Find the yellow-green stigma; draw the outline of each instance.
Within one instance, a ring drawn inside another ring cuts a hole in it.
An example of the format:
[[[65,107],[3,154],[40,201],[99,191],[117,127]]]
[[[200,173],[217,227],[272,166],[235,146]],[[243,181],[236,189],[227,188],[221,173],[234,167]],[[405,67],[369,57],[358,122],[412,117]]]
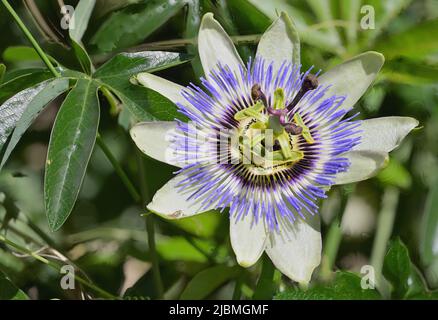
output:
[[[255,101],[255,104],[234,114],[234,119],[240,123],[239,128],[239,150],[244,159],[244,163],[266,170],[276,169],[283,167],[289,167],[303,158],[305,154],[298,147],[298,138],[300,135],[309,143],[315,143],[309,129],[305,124],[300,115],[296,112],[293,118],[293,122],[288,122],[287,116],[288,110],[285,103],[285,95],[282,88],[277,88],[274,92],[272,107],[266,107],[267,101],[259,86],[255,84],[252,89],[252,96]]]

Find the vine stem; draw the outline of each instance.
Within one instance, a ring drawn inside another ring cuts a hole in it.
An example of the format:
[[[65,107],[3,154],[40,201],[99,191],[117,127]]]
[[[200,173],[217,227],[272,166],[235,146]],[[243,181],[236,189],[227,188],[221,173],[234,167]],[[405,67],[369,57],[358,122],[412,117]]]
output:
[[[339,218],[335,218],[331,223],[326,237],[323,251],[321,267],[320,272],[320,277],[323,281],[327,281],[331,278],[332,272],[336,259],[340,244],[342,240],[342,230],[340,226],[340,222]]]
[[[25,254],[30,256],[42,263],[45,264],[58,271],[58,273],[62,271],[59,265],[26,248],[25,248],[18,244],[8,239],[1,235],[0,236],[0,242],[1,242],[14,248],[14,249],[22,254]],[[120,299],[119,297],[115,296],[101,288],[89,282],[83,278],[74,274],[74,277],[76,281],[100,294],[103,297],[109,299]]]
[[[241,299],[242,291],[242,287],[244,283],[244,279],[245,273],[242,269],[241,274],[237,279],[235,285],[234,292],[233,290],[232,300],[239,300]]]
[[[146,229],[148,237],[148,244],[151,258],[152,268],[152,273],[158,299],[164,299],[164,287],[162,281],[155,241],[155,223],[153,214],[146,217]],[[138,150],[136,151],[137,157],[139,174],[141,195],[141,199],[142,205],[147,202],[149,197],[148,190],[145,179],[145,172],[144,163],[141,155]]]
[[[8,2],[7,0],[1,0],[3,4],[7,10],[11,15],[19,27],[25,35],[30,42],[40,57],[55,77],[59,77],[61,76],[55,68],[48,57],[39,45],[36,40],[32,35],[21,19],[12,7]]]
[[[111,152],[109,148],[105,143],[100,134],[98,134],[96,138],[96,142],[112,165],[114,169],[122,181],[129,192],[131,196],[136,203],[138,203],[142,200],[140,195],[131,181],[120,165],[115,157]]]
[[[382,277],[382,269],[388,242],[392,233],[400,193],[398,189],[394,187],[387,187],[384,192],[382,200],[382,207],[378,217],[376,233],[374,240],[371,257],[371,264],[374,268],[376,279],[376,285],[384,296],[388,295],[389,290],[387,284]]]
[[[337,256],[342,239],[342,235],[341,220],[338,214],[333,220],[330,225],[327,235],[325,239],[325,243],[323,251],[321,267],[320,272],[320,278],[324,281],[329,280],[332,274],[332,272]],[[341,202],[339,212],[341,214],[345,213],[345,209],[348,202],[348,197],[344,190],[341,190]]]

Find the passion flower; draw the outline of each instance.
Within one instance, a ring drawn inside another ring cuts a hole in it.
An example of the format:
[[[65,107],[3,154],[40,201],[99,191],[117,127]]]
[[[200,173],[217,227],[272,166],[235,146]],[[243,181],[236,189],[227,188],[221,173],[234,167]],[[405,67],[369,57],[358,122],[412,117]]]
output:
[[[178,106],[179,111],[188,118],[190,122],[146,122],[135,125],[131,130],[131,136],[139,148],[151,157],[181,168],[173,178],[157,192],[147,207],[151,211],[170,219],[187,217],[214,209],[229,208],[231,243],[239,264],[245,267],[253,265],[265,251],[279,270],[291,279],[301,283],[308,283],[315,267],[319,265],[321,258],[321,235],[319,229],[318,203],[332,185],[355,182],[372,177],[387,162],[388,155],[418,123],[414,118],[390,117],[359,121],[351,109],[373,81],[384,62],[384,57],[378,52],[363,53],[321,75],[313,70],[301,71],[299,38],[293,24],[284,12],[269,28],[260,39],[255,59],[244,64],[229,37],[210,12],[203,17],[198,38],[199,55],[206,77],[201,79],[201,87],[192,84],[184,87],[148,73],[136,75],[137,82],[164,95]]]

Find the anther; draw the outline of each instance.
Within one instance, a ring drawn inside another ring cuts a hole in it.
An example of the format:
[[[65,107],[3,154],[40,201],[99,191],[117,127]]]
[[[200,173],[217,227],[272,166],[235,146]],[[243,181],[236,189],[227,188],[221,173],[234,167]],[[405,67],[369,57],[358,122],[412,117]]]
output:
[[[304,79],[302,83],[302,85],[299,91],[293,100],[287,107],[288,110],[290,110],[297,105],[300,100],[301,100],[305,93],[311,90],[313,90],[317,88],[319,84],[318,81],[317,76],[309,73]]]
[[[292,134],[293,135],[298,135],[302,133],[303,129],[299,126],[293,123],[289,123],[285,125],[285,131]]]
[[[256,83],[256,84],[253,85],[251,89],[251,96],[254,101],[258,101],[261,100],[266,108],[267,106],[267,100],[265,95],[262,91],[260,85]]]

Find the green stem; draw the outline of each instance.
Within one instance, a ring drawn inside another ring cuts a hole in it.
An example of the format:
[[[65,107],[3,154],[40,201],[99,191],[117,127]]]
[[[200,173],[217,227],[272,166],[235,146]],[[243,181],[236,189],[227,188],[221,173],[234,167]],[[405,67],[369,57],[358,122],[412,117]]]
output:
[[[14,249],[22,254],[25,254],[31,256],[42,263],[47,265],[51,267],[59,272],[61,271],[61,267],[57,264],[31,251],[11,241],[0,235],[0,241],[14,248]],[[115,296],[101,288],[91,283],[79,276],[75,274],[74,276],[77,281],[83,285],[86,286],[102,296],[103,297],[109,299],[119,299],[119,297]]]
[[[275,289],[274,277],[275,273],[275,268],[269,258],[264,254],[262,260],[262,269],[254,294],[252,298],[255,300],[271,300]]]
[[[30,32],[21,19],[12,7],[8,2],[7,0],[1,0],[6,9],[7,9],[17,24],[23,32],[34,48],[45,64],[55,77],[59,77],[61,76],[57,71],[46,54],[44,52]]]
[[[164,295],[164,288],[161,277],[160,269],[156,247],[155,238],[155,223],[153,214],[146,217],[146,229],[148,237],[148,243],[150,254],[152,266],[152,270],[154,283],[158,299],[163,299]],[[140,181],[141,199],[143,205],[149,200],[148,191],[145,178],[145,172],[144,163],[141,155],[137,150],[137,155]]]
[[[335,218],[331,223],[326,237],[325,239],[325,243],[323,251],[321,269],[320,273],[320,277],[323,281],[327,281],[331,278],[332,272],[336,259],[338,251],[342,238],[342,230],[340,226],[340,222],[339,218]]]
[[[37,235],[48,245],[52,248],[56,249],[56,250],[60,251],[59,246],[42,230],[31,220],[27,217],[26,217],[25,221],[22,222],[26,223],[29,228]]]
[[[341,222],[340,216],[343,215],[348,201],[348,196],[342,191],[341,198],[341,204],[339,210],[340,214],[336,216],[331,223],[326,237],[323,251],[321,268],[320,271],[320,277],[323,281],[327,281],[331,278],[332,272],[337,256],[342,239],[342,235]]]
[[[117,99],[112,92],[105,87],[101,87],[100,90],[107,100],[110,106],[110,113],[112,116],[116,116],[119,113],[120,109],[120,104]]]
[[[240,300],[242,295],[242,287],[244,283],[244,279],[246,274],[244,270],[241,270],[241,274],[240,275],[237,279],[235,285],[235,287],[233,293],[232,300]]]
[[[105,155],[112,165],[118,175],[131,195],[135,202],[140,202],[141,198],[140,194],[139,194],[131,181],[120,165],[117,160],[103,140],[99,133],[96,139],[97,143]]]
[[[386,256],[387,246],[388,242],[392,233],[400,192],[396,187],[389,187],[385,189],[382,200],[382,206],[378,217],[376,233],[374,240],[371,257],[371,264],[374,268],[376,279],[376,285],[384,295],[388,292],[388,288],[381,275],[385,254]]]

